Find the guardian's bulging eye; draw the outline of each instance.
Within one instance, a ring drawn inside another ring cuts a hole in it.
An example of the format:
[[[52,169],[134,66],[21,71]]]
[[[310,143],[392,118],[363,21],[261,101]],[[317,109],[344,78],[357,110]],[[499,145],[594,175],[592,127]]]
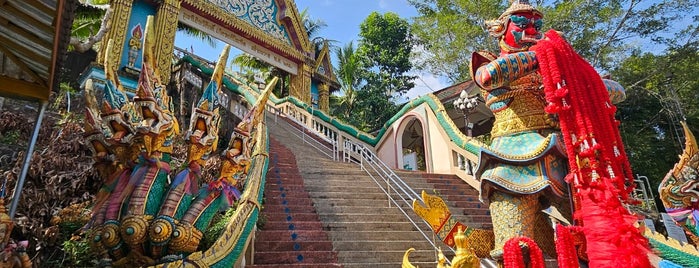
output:
[[[541,30],[541,29],[543,25],[543,20],[541,19],[535,19],[533,20],[533,24],[534,28],[538,31]]]
[[[511,21],[518,27],[523,29],[524,28],[532,21],[524,16],[516,15],[511,15],[510,18]]]

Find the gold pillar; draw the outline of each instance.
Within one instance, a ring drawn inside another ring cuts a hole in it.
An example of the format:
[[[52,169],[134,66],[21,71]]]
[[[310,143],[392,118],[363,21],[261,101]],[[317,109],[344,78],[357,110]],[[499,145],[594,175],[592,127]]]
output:
[[[157,41],[155,47],[156,57],[156,61],[161,77],[165,78],[169,78],[171,74],[172,55],[174,50],[175,35],[177,30],[178,20],[181,4],[181,0],[164,0],[158,8],[156,16],[155,29]],[[166,84],[170,82],[165,80],[161,82]]]
[[[307,64],[303,63],[299,65],[299,74],[291,76],[290,87],[290,95],[297,98],[305,103],[310,105],[311,101],[310,91],[311,81],[311,66]]]
[[[329,85],[326,83],[321,83],[318,88],[319,92],[319,98],[318,102],[319,106],[319,109],[324,112],[329,113]]]
[[[495,238],[495,248],[490,254],[496,259],[502,258],[504,244],[511,238],[517,236],[525,236],[534,240],[542,250],[544,254],[555,258],[556,254],[553,239],[553,231],[550,222],[544,213],[540,212],[541,206],[538,199],[539,194],[521,195],[514,195],[498,191],[493,191],[490,197],[490,208]]]
[[[133,5],[133,0],[112,0],[109,7],[112,8],[112,18],[107,23],[111,26],[105,35],[97,57],[98,63],[104,65],[104,56],[106,53],[107,47],[106,43],[111,39],[115,45],[113,45],[109,54],[111,62],[117,63],[121,62],[123,43],[124,45],[128,25]],[[118,68],[120,64],[114,64],[114,68]]]

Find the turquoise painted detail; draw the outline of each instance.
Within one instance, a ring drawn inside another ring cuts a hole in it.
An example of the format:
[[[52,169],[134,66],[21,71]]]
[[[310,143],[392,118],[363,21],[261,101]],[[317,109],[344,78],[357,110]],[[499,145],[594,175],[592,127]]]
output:
[[[242,20],[280,40],[284,41],[289,44],[291,44],[291,40],[286,29],[285,29],[278,18],[279,14],[279,8],[276,4],[276,1],[269,0],[255,1],[229,0],[231,1],[209,1]]]
[[[105,85],[105,81],[106,77],[103,69],[98,67],[93,66],[83,73],[79,79],[80,84],[83,89],[88,78],[93,79],[95,88],[99,89],[103,89]],[[120,82],[125,92],[129,98],[133,98],[135,94],[136,89],[137,85],[137,80],[132,79],[127,77],[119,77]]]
[[[127,28],[127,31],[122,49],[122,56],[119,68],[126,66],[128,66],[129,60],[130,45],[129,42],[132,36],[132,30],[136,28],[139,24],[141,29],[141,48],[131,57],[135,57],[134,66],[131,67],[133,68],[141,70],[142,60],[143,42],[145,34],[146,17],[156,15],[156,11],[155,7],[143,1],[133,1],[132,10]]]
[[[218,86],[216,82],[217,81],[211,81],[204,91],[197,105],[197,107],[201,109],[204,102],[208,102],[209,104],[207,108],[208,111],[213,111],[215,107],[219,105],[220,99],[219,101]]]
[[[371,146],[375,146],[380,141],[384,134],[388,131],[389,127],[404,115],[416,107],[425,104],[433,111],[439,124],[444,130],[451,141],[457,146],[476,156],[480,153],[481,145],[470,138],[462,134],[461,131],[449,124],[451,120],[441,106],[437,99],[430,93],[419,98],[414,99],[407,103],[392,117],[387,121],[379,131],[376,136],[363,132],[319,110],[313,109],[307,104],[293,97],[278,98],[271,94],[270,101],[277,105],[286,102],[290,103],[312,114],[318,119],[334,126],[340,131],[354,137]],[[224,76],[223,80],[223,84],[232,92],[242,95],[248,103],[255,103],[257,94],[260,92],[255,90],[256,86],[240,86],[234,83]],[[207,75],[211,75],[214,71],[200,62],[189,56],[185,56],[179,62],[187,62]]]
[[[683,252],[676,249],[667,245],[661,241],[659,241],[651,237],[647,237],[653,249],[657,250],[661,253],[659,255],[664,259],[672,262],[683,267],[696,267],[697,264],[699,264],[699,256],[692,255],[688,253]]]

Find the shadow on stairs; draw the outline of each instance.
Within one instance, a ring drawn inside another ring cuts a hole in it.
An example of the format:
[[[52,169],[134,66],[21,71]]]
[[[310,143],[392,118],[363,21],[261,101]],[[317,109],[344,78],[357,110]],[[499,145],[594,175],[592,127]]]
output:
[[[254,265],[247,265],[251,267],[308,267],[313,268],[336,267],[343,267],[337,263],[337,252],[333,251],[333,246],[318,217],[311,198],[304,188],[303,180],[299,172],[294,154],[274,139],[270,137],[270,168],[268,172],[264,193],[263,209],[261,215],[261,228],[257,231],[255,244]]]

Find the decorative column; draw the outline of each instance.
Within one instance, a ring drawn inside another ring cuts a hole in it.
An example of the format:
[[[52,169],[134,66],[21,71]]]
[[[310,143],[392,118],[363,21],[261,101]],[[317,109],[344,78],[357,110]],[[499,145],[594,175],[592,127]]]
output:
[[[319,104],[319,109],[324,112],[329,114],[329,85],[326,83],[320,83],[318,87],[319,95],[318,106]]]
[[[121,62],[122,52],[122,48],[121,44],[124,44],[133,4],[133,0],[113,0],[110,4],[113,13],[110,21],[106,22],[111,26],[105,35],[103,44],[100,48],[97,59],[98,63],[104,65],[104,56],[106,53],[107,48],[106,43],[111,39],[115,45],[111,47],[111,50],[109,54],[111,62],[117,63]],[[120,64],[115,64],[113,68],[118,68]]]
[[[164,0],[158,8],[156,16],[155,29],[157,40],[155,47],[157,64],[161,77],[169,78],[171,74],[172,57],[174,49],[175,33],[176,35],[179,14],[181,6],[181,0]],[[169,81],[161,81],[165,84],[169,83]]]
[[[290,95],[297,98],[305,103],[310,105],[311,101],[310,89],[311,85],[311,77],[312,71],[311,66],[305,63],[301,63],[298,69],[300,73],[296,75],[291,75],[290,88]]]

